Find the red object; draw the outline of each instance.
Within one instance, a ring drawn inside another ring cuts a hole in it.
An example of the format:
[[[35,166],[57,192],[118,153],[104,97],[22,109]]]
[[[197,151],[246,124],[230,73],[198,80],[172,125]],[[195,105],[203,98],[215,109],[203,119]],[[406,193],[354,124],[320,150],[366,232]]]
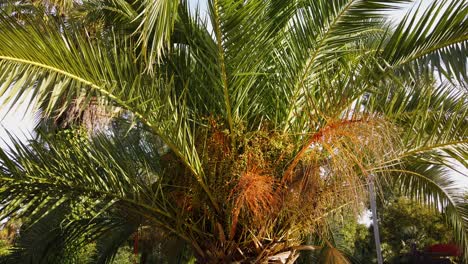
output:
[[[134,264],[137,264],[138,258],[138,239],[139,241],[138,229],[134,236]]]
[[[442,254],[446,256],[460,256],[462,255],[462,251],[457,245],[453,244],[434,244],[436,245],[429,246],[427,250],[427,252],[434,253]]]

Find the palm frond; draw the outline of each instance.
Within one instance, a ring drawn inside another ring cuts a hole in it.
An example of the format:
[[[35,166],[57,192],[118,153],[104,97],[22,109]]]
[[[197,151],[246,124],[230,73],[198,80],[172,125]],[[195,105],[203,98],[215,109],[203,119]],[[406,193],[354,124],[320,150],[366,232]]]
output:
[[[111,263],[117,253],[119,248],[126,243],[133,233],[137,230],[137,226],[130,224],[126,223],[121,225],[114,229],[105,236],[98,238],[96,245],[96,263]]]
[[[443,153],[463,162],[466,153],[468,129],[466,117],[467,113],[467,97],[465,93],[461,91],[454,90],[450,83],[443,83],[434,88],[433,80],[428,82],[423,79],[406,83],[394,84],[388,83],[387,86],[376,92],[368,95],[368,100],[365,107],[371,111],[377,111],[383,113],[389,118],[395,121],[401,128],[401,140],[402,148],[399,158],[428,154],[438,157]]]
[[[60,233],[70,245],[78,245],[114,231],[120,236],[113,241],[103,241],[103,261],[108,261],[130,230],[116,220],[127,214],[132,217],[131,226],[175,236],[191,245],[199,262],[260,261],[295,248],[302,243],[305,232],[321,232],[330,220],[325,217],[348,206],[358,210],[364,201],[367,176],[371,173],[387,175],[396,170],[408,172],[407,162],[447,165],[448,156],[467,163],[467,93],[453,85],[436,81],[434,69],[461,80],[464,64],[442,61],[465,50],[466,3],[457,1],[442,9],[445,1],[436,2],[419,20],[408,17],[393,31],[383,20],[384,12],[396,8],[405,1],[352,0],[250,1],[210,0],[206,20],[199,10],[192,11],[186,1],[134,1],[108,0],[82,3],[67,16],[58,18],[51,13],[28,14],[19,19],[6,12],[0,16],[0,94],[6,97],[6,103],[17,104],[32,94],[46,118],[71,120],[60,135],[43,135],[28,145],[16,141],[11,149],[0,151],[0,218],[29,216],[38,221],[65,205],[85,204],[85,218],[68,214]],[[463,211],[450,197],[453,193],[444,181],[420,176],[427,173],[416,170],[402,174],[402,185],[426,202],[457,209],[453,226],[463,227]],[[62,137],[62,133],[78,131],[86,113],[96,106],[113,114],[104,132],[78,137]],[[327,254],[344,261],[333,248]],[[440,68],[434,61],[441,58]]]
[[[134,63],[134,54],[131,45],[116,38],[112,33],[109,39],[103,42],[94,41],[86,37],[86,32],[59,32],[55,30],[58,25],[32,22],[25,26],[4,17],[0,24],[5,29],[0,37],[4,44],[0,49],[1,86],[0,95],[6,95],[5,104],[12,101],[16,103],[29,91],[33,90],[33,97],[39,98],[39,102],[47,101],[47,106],[44,112],[48,115],[59,115],[75,103],[77,98],[82,102],[77,112],[81,113],[89,104],[92,98],[97,98],[102,106],[118,106],[130,112],[132,116],[144,123],[160,136],[177,156],[181,158],[210,196],[210,191],[205,185],[198,155],[195,155],[193,132],[188,121],[188,111],[182,107],[184,100],[175,92],[173,80],[152,79],[147,75],[140,75],[143,66]],[[24,43],[19,49],[15,43]],[[116,44],[123,45],[118,50]],[[48,38],[42,38],[45,33]]]
[[[111,0],[99,1],[86,1],[81,5],[76,8],[70,16],[74,19],[79,19],[84,20],[84,24],[88,24],[92,25],[98,23],[104,24],[104,27],[122,28],[127,29],[131,32],[135,31],[138,25],[139,19],[137,18],[138,14],[138,3],[129,4],[129,2],[122,0]]]
[[[154,64],[159,62],[160,58],[165,54],[165,50],[170,47],[170,42],[175,22],[178,17],[177,13],[180,0],[163,0],[157,1],[149,0],[141,1],[141,11],[138,16],[138,18],[141,22],[136,32],[139,36],[137,45],[141,47],[141,54],[146,62],[146,67],[151,73],[153,70]]]
[[[466,71],[467,67],[467,61],[466,57],[468,40],[468,3],[465,1],[453,1],[439,0],[434,2],[418,19],[419,12],[412,13],[408,13],[398,26],[392,33],[390,38],[384,45],[382,55],[389,62],[389,67],[403,70],[407,69],[409,65],[431,72],[437,70],[448,78],[456,78],[460,81],[467,81]]]
[[[33,217],[43,215],[64,203],[81,199],[80,195],[99,198],[91,208],[106,208],[112,205],[118,200],[134,208],[139,208],[164,217],[171,217],[170,213],[164,204],[145,204],[142,199],[141,194],[148,190],[145,181],[157,181],[157,166],[153,165],[152,157],[139,147],[127,148],[103,138],[97,139],[95,145],[90,145],[84,141],[75,140],[71,142],[66,138],[44,140],[45,147],[41,142],[28,146],[15,141],[15,149],[10,149],[10,155],[1,150],[2,198],[1,204],[5,204],[2,211],[2,219],[12,216],[20,217],[26,215]],[[139,161],[127,159],[138,153]],[[139,169],[141,165],[149,170],[144,172]],[[143,178],[139,178],[135,175],[147,175]],[[61,164],[64,160],[71,161],[66,164]],[[132,156],[129,152],[136,151]]]
[[[339,250],[335,248],[330,244],[329,244],[321,250],[319,258],[319,263],[344,264],[349,264],[351,263]]]
[[[284,123],[285,129],[290,126],[291,121],[302,112],[316,112],[316,107],[305,108],[304,106],[307,102],[312,105],[310,97],[324,92],[317,90],[321,86],[316,85],[317,80],[321,80],[322,73],[334,72],[339,65],[340,59],[348,53],[356,51],[356,47],[349,47],[358,40],[363,40],[368,36],[379,32],[383,33],[384,29],[382,25],[382,12],[397,8],[396,4],[404,1],[361,1],[349,0],[347,1],[304,1],[292,18],[288,29],[291,33],[286,36],[285,49],[278,51],[282,53],[277,64],[285,67],[279,71],[286,74],[285,83],[288,93],[281,96],[290,99],[282,104],[289,105]],[[291,58],[296,61],[282,62],[281,58]],[[291,53],[295,56],[286,55]]]

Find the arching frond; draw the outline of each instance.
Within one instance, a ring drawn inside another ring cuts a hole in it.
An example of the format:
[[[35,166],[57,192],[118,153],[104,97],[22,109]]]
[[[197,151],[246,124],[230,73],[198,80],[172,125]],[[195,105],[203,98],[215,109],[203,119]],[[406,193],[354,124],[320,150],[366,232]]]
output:
[[[177,13],[180,0],[160,0],[158,1],[148,0],[141,1],[141,11],[139,15],[140,24],[136,32],[139,35],[138,44],[141,48],[141,54],[146,62],[146,67],[150,72],[153,71],[154,64],[159,62],[161,57],[170,46],[170,42],[175,22],[178,17]]]
[[[409,66],[415,66],[428,72],[433,72],[436,70],[448,78],[456,78],[460,81],[468,81],[466,74],[467,72],[467,60],[466,55],[468,52],[467,48],[468,40],[468,3],[465,1],[455,1],[437,0],[426,10],[420,15],[421,11],[409,14],[404,18],[393,32],[388,42],[384,44],[383,55],[390,65],[388,67],[404,70]]]

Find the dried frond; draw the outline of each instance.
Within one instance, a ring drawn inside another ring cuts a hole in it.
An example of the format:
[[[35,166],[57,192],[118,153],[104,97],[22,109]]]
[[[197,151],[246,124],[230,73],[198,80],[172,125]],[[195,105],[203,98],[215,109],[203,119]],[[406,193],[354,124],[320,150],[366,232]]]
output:
[[[247,214],[252,216],[254,221],[258,224],[273,213],[277,207],[278,203],[278,198],[275,192],[275,185],[276,183],[274,178],[265,174],[261,170],[254,168],[243,173],[239,179],[237,184],[230,195],[233,199],[233,204],[232,215],[233,221],[231,231],[231,237],[234,235],[240,213],[243,211]]]
[[[193,206],[192,197],[187,192],[179,191],[175,191],[171,193],[170,192],[170,196],[174,202],[176,206],[182,210],[182,212],[189,212],[193,210]]]
[[[328,246],[323,249],[322,250],[319,258],[321,263],[340,264],[349,264],[351,263],[339,250],[332,246],[328,243]]]
[[[109,106],[104,102],[100,102],[101,99],[97,98],[91,98],[88,103],[84,98],[79,98],[74,100],[73,104],[67,109],[63,111],[55,117],[55,122],[59,125],[63,127],[73,124],[78,124],[84,126],[88,132],[96,132],[105,130],[108,126],[113,118],[120,112],[120,108],[117,108]]]
[[[230,148],[231,148],[230,144],[231,144],[230,140],[226,133],[220,129],[221,125],[214,118],[210,117],[209,122],[211,127],[210,132],[211,134],[208,142],[208,153],[213,156],[219,159],[224,159],[228,157],[231,153]]]
[[[13,243],[15,239],[18,234],[18,230],[20,229],[21,225],[22,224],[18,221],[14,221],[10,220],[0,226],[0,240],[3,240],[9,243]]]
[[[395,128],[383,119],[376,117],[362,117],[361,119],[345,120],[331,122],[318,132],[313,134],[295,157],[283,174],[282,182],[286,188],[282,190],[283,202],[283,212],[291,222],[308,230],[313,229],[320,229],[321,224],[325,224],[323,216],[345,204],[357,214],[367,198],[367,177],[375,164],[379,164],[383,160],[390,158],[398,152],[398,146],[396,138],[398,134]]]

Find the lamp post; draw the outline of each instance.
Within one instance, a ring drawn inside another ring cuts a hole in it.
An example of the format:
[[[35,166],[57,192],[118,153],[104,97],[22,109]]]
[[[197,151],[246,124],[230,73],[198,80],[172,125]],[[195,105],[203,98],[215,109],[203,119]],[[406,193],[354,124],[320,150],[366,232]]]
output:
[[[382,255],[380,237],[378,223],[377,215],[376,200],[376,195],[374,181],[374,175],[370,175],[369,180],[369,185],[370,203],[372,215],[373,224],[373,228],[377,255],[377,260],[378,264],[383,264],[383,260]]]

